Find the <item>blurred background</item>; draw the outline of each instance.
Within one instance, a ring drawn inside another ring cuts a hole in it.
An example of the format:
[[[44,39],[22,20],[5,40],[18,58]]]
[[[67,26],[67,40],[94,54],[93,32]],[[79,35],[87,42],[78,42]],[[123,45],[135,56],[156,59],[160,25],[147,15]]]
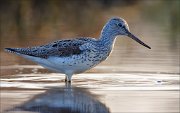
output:
[[[147,49],[128,38],[123,37],[117,38],[114,50],[109,58],[92,71],[116,72],[120,71],[121,72],[143,72],[166,73],[179,73],[179,66],[180,32],[180,1],[178,0],[0,0],[0,43],[1,47],[0,51],[1,59],[1,66],[18,65],[34,65],[34,63],[19,57],[15,55],[4,52],[4,47],[27,47],[45,44],[57,40],[81,37],[92,37],[99,38],[100,33],[103,26],[109,19],[115,16],[123,18],[128,22],[131,32],[133,33],[146,43],[151,46],[151,50]]]

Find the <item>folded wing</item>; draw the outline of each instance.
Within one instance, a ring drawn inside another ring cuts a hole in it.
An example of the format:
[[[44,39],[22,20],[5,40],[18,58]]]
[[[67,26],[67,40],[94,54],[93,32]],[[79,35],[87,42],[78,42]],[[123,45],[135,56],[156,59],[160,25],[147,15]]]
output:
[[[37,57],[43,58],[47,58],[51,56],[54,56],[65,57],[73,55],[80,54],[83,50],[80,49],[80,46],[87,43],[92,39],[88,38],[80,38],[78,39],[68,40],[64,40],[56,41],[52,43],[45,45],[35,47],[25,48],[5,48],[7,51],[21,55],[21,54],[26,55]]]

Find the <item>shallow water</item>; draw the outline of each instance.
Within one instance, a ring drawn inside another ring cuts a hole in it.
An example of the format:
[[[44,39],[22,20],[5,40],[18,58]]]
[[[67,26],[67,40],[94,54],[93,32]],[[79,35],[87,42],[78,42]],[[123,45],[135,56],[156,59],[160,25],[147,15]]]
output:
[[[167,113],[179,112],[179,74],[144,73],[140,72],[133,73],[94,73],[92,72],[73,76],[73,80],[71,84],[64,84],[64,78],[65,78],[63,74],[53,73],[43,73],[44,69],[39,66],[30,66],[26,65],[22,70],[22,66],[15,65],[17,66],[3,66],[2,70],[6,71],[15,70],[16,74],[14,75],[6,75],[4,74],[1,78],[1,113],[33,113],[37,112],[42,113],[70,113],[115,113],[134,112],[134,111],[143,113],[148,112],[156,113],[159,112]],[[100,69],[102,67],[98,67],[96,70]]]

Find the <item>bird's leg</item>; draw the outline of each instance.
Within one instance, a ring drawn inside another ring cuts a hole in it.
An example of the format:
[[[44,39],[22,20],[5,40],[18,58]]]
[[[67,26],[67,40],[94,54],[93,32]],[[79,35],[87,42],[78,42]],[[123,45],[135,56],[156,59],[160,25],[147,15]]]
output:
[[[67,88],[71,88],[71,82],[65,82],[65,87]]]
[[[67,76],[66,74],[65,82],[67,82],[71,83],[72,74],[68,74]]]
[[[67,82],[67,78],[68,79],[66,74],[65,76],[65,80],[63,81]]]
[[[68,79],[67,83],[68,82],[71,83],[71,79],[72,75],[67,77]]]

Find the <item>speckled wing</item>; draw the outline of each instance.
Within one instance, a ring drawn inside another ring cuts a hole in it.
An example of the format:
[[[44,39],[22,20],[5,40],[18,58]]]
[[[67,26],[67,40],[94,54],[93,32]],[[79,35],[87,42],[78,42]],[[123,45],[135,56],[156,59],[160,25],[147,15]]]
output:
[[[37,57],[43,58],[47,58],[51,56],[65,57],[77,54],[80,54],[83,50],[80,49],[80,46],[87,43],[92,39],[88,38],[77,38],[79,39],[68,40],[64,40],[56,41],[52,43],[45,45],[35,47],[25,48],[4,48],[8,51],[14,53],[26,55]]]

